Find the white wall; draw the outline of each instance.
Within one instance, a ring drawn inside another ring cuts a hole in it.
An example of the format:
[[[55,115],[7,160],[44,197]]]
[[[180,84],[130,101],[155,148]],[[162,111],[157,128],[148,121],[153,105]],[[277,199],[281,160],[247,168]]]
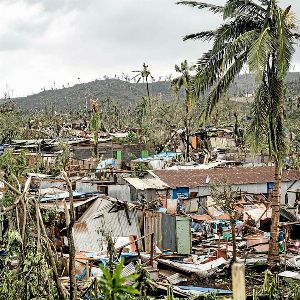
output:
[[[260,183],[256,184],[252,184],[234,185],[233,186],[234,189],[238,189],[242,191],[243,192],[253,193],[257,194],[262,193],[264,194],[267,193],[267,183]],[[281,203],[285,205],[285,196],[289,188],[296,189],[300,189],[300,181],[297,181],[295,184],[292,180],[288,182],[283,182],[282,184],[281,199]],[[204,186],[206,187],[199,187],[198,190],[198,196],[205,196],[210,195],[210,190],[208,186]],[[288,193],[288,204],[292,206],[293,206],[296,198],[296,194],[294,193]],[[198,189],[191,189],[190,192],[192,191],[196,191]]]
[[[234,188],[242,191],[242,192],[255,193],[267,193],[267,183],[260,183],[256,184],[251,184],[235,185],[233,186]]]
[[[55,181],[45,180],[41,180],[40,183],[39,189],[40,187],[40,189],[51,188],[55,187],[64,189],[66,185],[65,181]]]
[[[85,182],[77,181],[76,184],[76,191],[86,193],[93,193],[98,192],[97,185],[96,183],[89,182]]]
[[[111,197],[121,201],[125,201],[129,202],[131,201],[130,188],[128,185],[108,185],[108,195]]]
[[[293,182],[284,182],[282,186],[282,195],[283,193],[282,199],[282,203],[285,203],[285,193],[286,193],[288,189],[300,189],[300,181],[297,181],[297,182],[293,184]],[[291,193],[289,192],[287,193],[288,197],[288,204],[292,206],[294,205],[296,198],[296,193]]]

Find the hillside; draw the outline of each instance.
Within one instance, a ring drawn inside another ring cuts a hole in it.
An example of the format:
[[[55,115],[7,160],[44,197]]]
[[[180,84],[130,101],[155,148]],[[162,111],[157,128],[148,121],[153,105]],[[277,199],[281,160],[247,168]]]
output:
[[[127,105],[140,99],[147,94],[146,89],[146,84],[142,83],[132,83],[116,79],[107,79],[105,80],[98,80],[87,83],[83,83],[67,88],[52,90],[48,90],[32,95],[25,97],[13,99],[17,106],[23,110],[29,111],[45,109],[47,107],[48,109],[52,108],[56,110],[64,110],[66,109],[77,110],[86,106],[87,101],[94,99],[104,100],[109,97],[114,100],[120,103],[120,105]],[[172,96],[172,90],[169,82],[162,81],[160,82],[155,82],[150,84],[151,95],[156,97],[171,98]]]
[[[72,87],[54,90],[49,90],[25,97],[12,99],[21,110],[28,111],[45,109],[66,110],[66,109],[77,110],[83,108],[90,99],[95,99],[104,100],[108,97],[116,101],[121,105],[127,105],[136,101],[140,100],[142,96],[146,96],[146,84],[142,83],[132,83],[116,79],[108,79],[104,80],[98,80],[91,82],[78,84]],[[255,84],[253,76],[248,74],[239,76],[230,88],[230,96],[241,97],[248,93],[252,94],[255,88]],[[159,82],[150,83],[151,96],[158,97],[169,99],[174,96],[169,81],[161,81]],[[300,93],[300,73],[289,73],[287,77],[288,86],[296,93]]]

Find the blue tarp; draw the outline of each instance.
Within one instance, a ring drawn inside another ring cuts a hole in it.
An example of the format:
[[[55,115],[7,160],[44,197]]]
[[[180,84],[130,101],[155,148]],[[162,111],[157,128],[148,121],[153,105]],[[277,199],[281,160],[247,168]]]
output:
[[[115,167],[116,165],[115,159],[111,158],[112,159],[108,159],[101,161],[100,162],[96,168],[96,173],[100,172],[100,171],[105,169],[110,166],[111,167]]]
[[[86,267],[82,270],[81,274],[79,274],[75,276],[76,278],[76,280],[81,280],[86,276],[87,272],[86,271]]]

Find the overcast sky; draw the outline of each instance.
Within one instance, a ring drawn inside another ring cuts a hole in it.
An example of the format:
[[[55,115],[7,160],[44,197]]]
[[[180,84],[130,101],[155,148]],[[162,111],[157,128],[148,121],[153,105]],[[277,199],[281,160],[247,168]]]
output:
[[[112,76],[123,72],[129,74],[133,70],[139,69],[144,61],[149,65],[154,76],[167,75],[173,72],[174,64],[186,59],[193,62],[207,49],[209,45],[197,42],[182,42],[182,37],[186,34],[212,28],[220,22],[217,16],[211,13],[187,7],[175,5],[175,0],[0,0],[0,98],[4,93],[6,89],[13,90],[14,96],[19,96],[38,92],[43,88],[50,88],[56,81],[56,88],[65,85],[78,83],[78,76],[82,82],[87,82],[107,75]],[[300,18],[300,0],[281,0],[282,5],[292,4],[295,12]],[[300,71],[300,51],[298,50],[294,60],[295,70]],[[223,0],[210,0],[211,3],[223,3]]]

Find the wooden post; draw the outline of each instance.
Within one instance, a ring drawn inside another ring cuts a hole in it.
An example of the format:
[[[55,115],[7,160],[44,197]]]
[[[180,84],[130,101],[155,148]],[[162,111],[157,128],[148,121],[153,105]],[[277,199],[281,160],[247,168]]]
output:
[[[85,268],[86,266],[86,280],[89,280],[90,276],[90,268],[89,261],[87,258],[86,264]]]
[[[139,247],[138,242],[139,241],[135,240],[135,245],[138,256],[139,259],[141,259],[141,257]]]
[[[67,236],[69,249],[69,264],[70,296],[70,300],[76,300],[77,298],[76,272],[75,267],[75,247],[73,235],[73,227],[75,223],[75,216],[74,203],[72,185],[66,172],[62,170],[62,174],[67,184],[67,188],[69,193],[70,211],[66,210],[65,212],[66,218]],[[66,204],[65,207],[66,209]]]
[[[233,296],[233,300],[246,300],[246,294],[245,275],[245,265],[240,263],[234,263],[232,266],[232,284]]]
[[[284,225],[284,233],[285,237],[284,244],[284,257],[285,271],[287,268],[287,251],[288,247],[287,249],[289,239],[290,231],[290,225],[286,225],[285,227]]]
[[[65,293],[65,290],[62,284],[58,274],[56,258],[54,253],[51,248],[50,244],[48,240],[46,240],[47,251],[50,263],[53,273],[54,281],[55,281],[58,294],[60,300],[67,300],[67,297]],[[38,210],[39,220],[40,218],[39,222],[41,227],[41,232],[43,235],[45,239],[48,239],[44,223],[42,217],[39,207],[39,205],[37,205],[36,208]]]
[[[153,268],[153,264],[154,248],[154,233],[152,233],[150,239],[151,237],[150,242],[151,249],[150,256],[150,263]]]
[[[218,237],[219,235],[218,244],[217,255],[217,259],[218,257],[219,259],[220,249],[221,238],[219,233]]]
[[[228,246],[229,248],[228,242],[228,238],[226,238],[226,260],[228,260]]]

